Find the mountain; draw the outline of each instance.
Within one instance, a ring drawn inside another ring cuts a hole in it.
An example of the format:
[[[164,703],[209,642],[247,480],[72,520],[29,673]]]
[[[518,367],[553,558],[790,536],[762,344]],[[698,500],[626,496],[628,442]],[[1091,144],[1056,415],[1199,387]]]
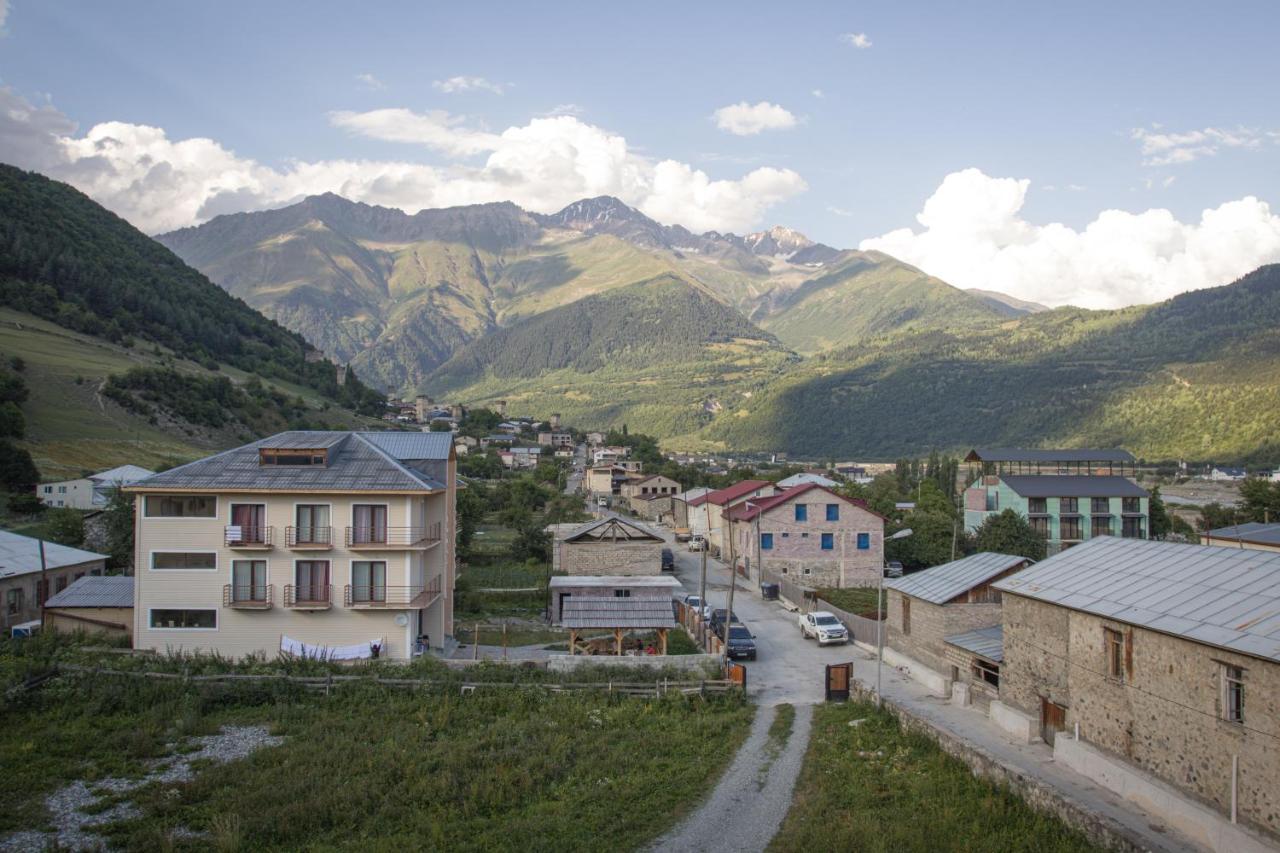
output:
[[[343,408],[379,412],[382,398],[350,375],[339,385],[337,369],[299,335],[282,327],[227,293],[156,242],[66,184],[0,164],[0,336],[0,351],[23,364],[30,397],[22,411],[29,425],[26,444],[44,473],[107,464],[117,461],[156,462],[197,446],[216,446],[245,432],[306,418],[315,423],[349,421],[353,416]],[[220,405],[192,411],[208,395],[216,395]]]
[[[964,292],[980,300],[996,310],[1010,317],[1016,317],[1051,310],[1046,306],[1037,303],[1019,299],[1004,293],[974,288],[967,288]]]

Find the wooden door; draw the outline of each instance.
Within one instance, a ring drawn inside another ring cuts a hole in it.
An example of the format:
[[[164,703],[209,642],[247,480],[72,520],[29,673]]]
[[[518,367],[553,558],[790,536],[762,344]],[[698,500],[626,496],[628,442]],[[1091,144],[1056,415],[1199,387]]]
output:
[[[827,701],[847,701],[850,697],[851,663],[827,665],[825,671],[825,693]]]
[[[1053,747],[1056,733],[1066,728],[1065,717],[1067,711],[1064,707],[1051,702],[1045,698],[1041,699],[1041,737],[1049,746]]]

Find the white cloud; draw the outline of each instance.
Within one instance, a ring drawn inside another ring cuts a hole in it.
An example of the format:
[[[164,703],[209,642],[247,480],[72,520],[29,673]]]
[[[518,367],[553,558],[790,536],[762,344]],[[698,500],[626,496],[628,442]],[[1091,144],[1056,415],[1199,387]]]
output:
[[[9,0],[0,0],[0,31],[2,31],[7,19],[10,9]]]
[[[450,161],[441,166],[402,160],[361,160],[293,161],[274,167],[243,157],[209,138],[170,139],[162,128],[119,122],[101,123],[79,136],[75,124],[52,106],[35,107],[8,88],[0,88],[0,147],[6,161],[70,183],[150,234],[200,223],[218,214],[282,206],[311,194],[333,192],[354,200],[415,211],[425,208],[508,200],[534,211],[552,212],[580,198],[610,194],[666,223],[680,223],[697,230],[750,230],[770,206],[807,189],[802,177],[788,169],[758,168],[734,180],[714,180],[704,172],[675,161],[655,161],[631,150],[624,138],[570,116],[538,118],[495,134],[469,127],[463,119],[440,112],[420,114],[405,110],[333,113],[331,122],[359,135],[430,148]],[[481,163],[464,160],[483,155]]]
[[[1072,304],[1096,309],[1159,301],[1185,291],[1227,283],[1263,264],[1280,261],[1280,219],[1263,200],[1250,196],[1202,211],[1199,222],[1180,223],[1169,210],[1153,209],[1136,214],[1118,210],[1104,210],[1080,232],[1062,224],[1034,225],[1020,216],[1030,181],[1010,178],[992,178],[973,168],[948,175],[917,216],[922,231],[904,228],[861,242],[860,249],[884,251],[958,287],[991,289],[1050,305]]]
[[[478,76],[456,76],[443,80],[437,80],[432,83],[433,88],[444,93],[456,93],[470,91],[487,91],[501,96],[506,88],[501,84],[495,83]]]
[[[821,89],[813,89],[811,93],[813,97],[820,99],[825,98],[825,92]]]
[[[752,105],[745,101],[717,109],[713,115],[718,128],[738,136],[756,135],[765,130],[776,130],[793,128],[798,122],[793,114],[781,106],[764,101]]]
[[[541,115],[545,117],[550,117],[563,115],[580,116],[584,114],[586,110],[583,106],[573,103],[561,103]]]
[[[356,81],[372,90],[380,90],[384,88],[383,82],[374,75],[370,73],[360,73],[355,76]]]
[[[1272,133],[1241,127],[1235,129],[1210,127],[1179,133],[1164,133],[1160,125],[1153,125],[1149,128],[1136,128],[1131,131],[1131,138],[1140,143],[1143,165],[1158,167],[1192,162],[1203,157],[1215,155],[1225,148],[1238,148],[1255,149],[1261,147],[1265,138],[1274,137]]]
[[[844,33],[839,37],[841,41],[858,49],[866,49],[871,47],[872,43],[869,37],[864,33],[851,33]]]
[[[850,217],[853,215],[852,211],[836,206],[827,206],[828,212],[841,217]]]

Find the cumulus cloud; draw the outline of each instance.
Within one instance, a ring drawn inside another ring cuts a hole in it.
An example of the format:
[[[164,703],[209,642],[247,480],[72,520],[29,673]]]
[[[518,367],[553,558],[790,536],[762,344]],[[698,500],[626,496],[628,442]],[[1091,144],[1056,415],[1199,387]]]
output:
[[[782,106],[763,101],[752,105],[744,101],[739,103],[723,107],[715,111],[713,116],[719,129],[741,136],[755,135],[767,130],[789,129],[797,125],[797,118]]]
[[[371,90],[379,90],[384,88],[383,82],[373,74],[369,73],[361,73],[356,75],[355,80]]]
[[[825,94],[823,90],[818,88],[816,88],[811,91],[812,96],[816,98],[821,99],[825,98]]]
[[[1213,156],[1225,148],[1258,149],[1272,133],[1241,127],[1235,129],[1210,127],[1179,133],[1165,132],[1157,125],[1150,128],[1136,128],[1131,131],[1131,138],[1139,143],[1144,165],[1157,167],[1188,163],[1207,156]]]
[[[866,49],[871,47],[872,43],[869,37],[864,33],[851,33],[844,33],[839,37],[841,41],[857,49]]]
[[[479,76],[456,76],[443,80],[437,80],[432,82],[432,87],[438,91],[448,94],[471,91],[486,91],[501,96],[506,88],[501,84],[495,83]]]
[[[150,234],[200,223],[218,214],[283,206],[311,194],[333,192],[354,200],[415,211],[425,208],[509,200],[531,210],[549,213],[583,197],[611,194],[660,221],[694,228],[744,231],[756,225],[769,206],[805,190],[804,179],[789,169],[758,168],[735,180],[715,180],[702,171],[672,160],[656,161],[632,151],[624,138],[570,116],[544,117],[496,134],[476,129],[461,118],[442,112],[415,113],[404,109],[332,113],[329,121],[354,134],[420,147],[444,156],[444,166],[401,160],[363,160],[289,161],[278,168],[244,157],[209,138],[171,139],[162,128],[121,122],[102,122],[80,135],[74,123],[52,106],[35,107],[10,89],[0,87],[0,148],[6,161],[68,182]]]
[[[1036,225],[1020,216],[1030,181],[1011,178],[994,178],[974,168],[948,175],[917,216],[921,231],[904,228],[861,242],[860,249],[883,251],[959,287],[991,289],[1050,305],[1072,304],[1092,308],[1110,308],[1162,300],[1185,291],[1225,284],[1263,264],[1280,261],[1280,219],[1265,202],[1250,196],[1203,211],[1198,222],[1180,223],[1169,210],[1152,209],[1139,213],[1105,209],[1081,231],[1059,223]]]

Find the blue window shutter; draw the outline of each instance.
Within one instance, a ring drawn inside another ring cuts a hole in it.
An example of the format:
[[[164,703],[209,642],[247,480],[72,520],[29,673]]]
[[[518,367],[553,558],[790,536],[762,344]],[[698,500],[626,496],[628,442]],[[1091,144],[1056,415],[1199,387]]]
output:
[[[823,533],[822,536],[821,546],[822,550],[832,550],[834,546],[833,538],[833,534],[829,533]]]
[[[760,545],[762,550],[769,550],[773,548],[773,533],[762,533]]]
[[[796,504],[794,508],[795,510],[795,521],[807,521],[807,505],[803,504]]]
[[[826,504],[826,521],[839,521],[839,504]]]
[[[870,548],[870,537],[869,533],[858,533],[857,546],[859,550],[865,550]]]

